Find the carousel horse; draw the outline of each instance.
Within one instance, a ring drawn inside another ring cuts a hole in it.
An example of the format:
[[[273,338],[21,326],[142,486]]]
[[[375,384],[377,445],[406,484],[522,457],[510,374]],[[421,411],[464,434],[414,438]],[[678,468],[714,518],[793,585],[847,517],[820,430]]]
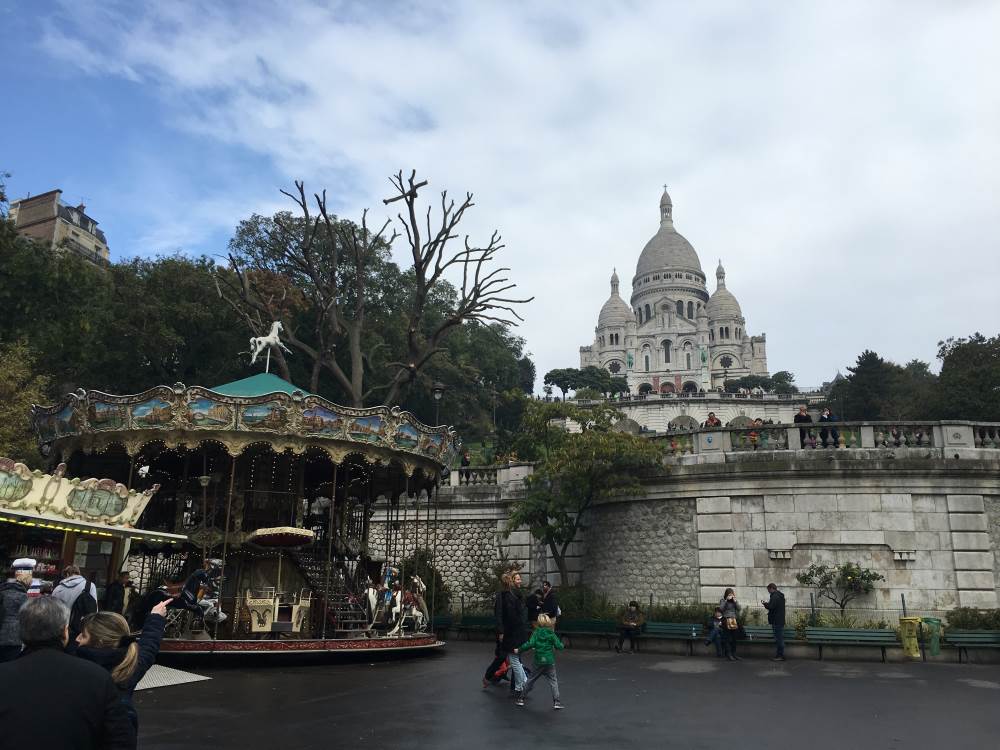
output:
[[[430,618],[428,609],[426,603],[426,597],[427,587],[419,576],[414,575],[412,583],[412,594],[417,610],[414,617],[418,630],[422,629],[425,623],[429,622]]]
[[[267,336],[251,337],[250,341],[251,353],[251,364],[255,363],[258,356],[269,346],[275,346],[290,354],[292,353],[280,340],[279,335],[283,330],[282,322],[274,321]]]

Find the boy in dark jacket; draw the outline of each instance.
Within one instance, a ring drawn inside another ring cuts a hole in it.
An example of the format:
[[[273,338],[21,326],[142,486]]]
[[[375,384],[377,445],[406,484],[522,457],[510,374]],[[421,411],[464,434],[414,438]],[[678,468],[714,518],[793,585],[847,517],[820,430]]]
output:
[[[709,621],[708,628],[708,634],[705,643],[706,646],[714,643],[717,657],[723,657],[723,644],[722,640],[723,636],[722,630],[723,626],[723,620],[721,610],[717,608],[714,613],[713,618]]]

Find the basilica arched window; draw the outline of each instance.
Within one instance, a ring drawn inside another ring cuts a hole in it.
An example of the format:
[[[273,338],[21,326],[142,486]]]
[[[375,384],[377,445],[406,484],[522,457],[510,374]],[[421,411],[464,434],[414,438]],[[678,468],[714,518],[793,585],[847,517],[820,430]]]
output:
[[[651,318],[651,312],[650,307],[648,304],[644,306],[645,320],[648,322]]]
[[[650,367],[650,357],[648,353],[644,355],[644,370],[649,373]]]
[[[689,351],[685,356],[686,356],[686,369],[690,370],[692,366],[692,355]]]
[[[668,340],[664,340],[662,346],[663,344],[664,358],[664,364],[671,364],[671,342]]]
[[[677,315],[683,317],[684,313],[684,306],[683,301],[676,301],[676,311]]]
[[[690,320],[694,318],[694,303],[690,301],[687,304],[687,316]]]

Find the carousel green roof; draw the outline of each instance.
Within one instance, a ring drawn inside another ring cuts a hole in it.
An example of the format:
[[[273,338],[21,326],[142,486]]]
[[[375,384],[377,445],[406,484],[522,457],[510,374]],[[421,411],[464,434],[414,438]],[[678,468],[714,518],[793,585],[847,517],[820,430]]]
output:
[[[234,381],[211,388],[214,392],[224,395],[243,397],[253,397],[265,395],[277,392],[282,392],[290,395],[297,391],[306,396],[314,395],[302,388],[297,387],[291,383],[271,373],[260,373],[253,376]]]

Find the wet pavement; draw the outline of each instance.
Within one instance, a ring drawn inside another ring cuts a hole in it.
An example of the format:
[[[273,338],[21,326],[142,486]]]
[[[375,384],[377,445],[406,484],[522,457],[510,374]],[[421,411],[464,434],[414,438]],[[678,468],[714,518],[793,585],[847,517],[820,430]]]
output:
[[[569,650],[559,653],[558,670],[565,711],[553,711],[548,686],[541,679],[523,709],[515,706],[503,688],[481,689],[481,674],[493,655],[490,643],[449,643],[443,653],[397,661],[224,667],[187,664],[180,668],[212,677],[207,681],[145,691],[136,695],[142,750],[261,748],[284,750],[370,747],[385,750],[412,748],[477,750],[481,748],[710,748],[714,750],[799,747],[815,750],[851,750],[855,748],[958,749],[1000,747],[1000,665],[892,664],[798,660],[778,663],[752,658],[734,664],[700,656],[620,655],[607,651]]]

